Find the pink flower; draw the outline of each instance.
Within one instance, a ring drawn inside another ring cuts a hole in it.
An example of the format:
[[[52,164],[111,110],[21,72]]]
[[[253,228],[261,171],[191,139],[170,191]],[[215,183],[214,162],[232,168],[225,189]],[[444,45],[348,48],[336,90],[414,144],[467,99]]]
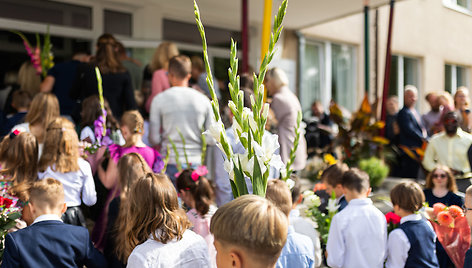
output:
[[[197,169],[192,172],[191,177],[194,182],[198,181],[199,177],[204,176],[209,173],[206,167],[207,166],[199,166]]]
[[[447,226],[453,228],[454,226],[454,219],[451,214],[447,211],[442,211],[438,213],[437,218],[438,223],[443,226]]]

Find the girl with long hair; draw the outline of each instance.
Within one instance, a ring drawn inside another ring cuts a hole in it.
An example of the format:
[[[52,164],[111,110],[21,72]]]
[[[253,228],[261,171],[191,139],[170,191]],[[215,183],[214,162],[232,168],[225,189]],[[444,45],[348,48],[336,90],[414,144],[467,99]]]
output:
[[[38,174],[38,144],[36,138],[30,133],[15,130],[9,135],[4,137],[0,144],[0,191],[5,191],[10,195],[19,199],[20,207],[27,208],[24,204],[28,199],[27,191],[30,184],[37,180]],[[32,222],[31,215],[26,209],[22,211],[23,215],[22,217],[26,223],[31,224]]]
[[[455,108],[459,117],[460,126],[462,130],[470,133],[472,129],[472,114],[470,108],[470,101],[469,90],[465,87],[459,87],[454,95],[454,102]]]
[[[95,205],[97,198],[93,177],[90,164],[79,156],[79,140],[73,123],[63,117],[58,117],[49,124],[46,130],[46,138],[44,144],[44,152],[39,161],[39,173],[38,177],[41,179],[50,177],[60,181],[63,184],[65,201],[67,205],[67,211],[63,214],[62,218],[65,223],[86,227],[85,219],[80,207],[82,203],[88,206]]]
[[[117,257],[115,253],[116,243],[116,237],[119,235],[120,231],[117,227],[117,223],[124,221],[126,217],[125,213],[126,203],[129,197],[129,192],[131,188],[138,179],[143,177],[146,174],[152,172],[146,162],[140,154],[134,153],[129,153],[120,158],[118,162],[119,178],[119,188],[120,192],[119,195],[112,200],[108,208],[108,219],[106,233],[106,242],[104,250],[104,253],[107,258],[110,267],[126,267],[126,263],[121,262]]]
[[[428,175],[426,178],[426,185],[424,191],[426,201],[430,207],[437,203],[442,203],[447,206],[456,205],[462,208],[463,202],[462,198],[455,193],[457,190],[456,181],[449,167],[442,165],[437,165]],[[436,252],[438,259],[440,267],[455,267],[441,244],[437,240],[436,245]]]
[[[14,126],[13,129],[19,129],[20,131],[29,132],[33,134],[36,138],[38,142],[39,157],[42,155],[43,145],[45,138],[46,129],[50,122],[60,115],[59,104],[57,99],[55,95],[51,93],[38,93],[33,99],[30,105],[30,108],[25,116],[24,123]]]
[[[214,192],[211,184],[204,176],[207,172],[206,168],[200,167],[195,170],[191,169],[187,169],[181,172],[176,181],[177,190],[181,199],[189,209],[187,215],[193,226],[191,230],[202,236],[207,243],[209,250],[209,255],[212,262],[212,266],[216,268],[216,250],[213,244],[214,239],[212,234],[210,232],[210,226],[211,218],[217,209],[213,204],[214,202]]]
[[[184,212],[179,206],[177,194],[171,181],[164,175],[149,173],[136,182],[129,193],[128,200],[125,211],[125,219],[119,222],[118,230],[120,230],[117,240],[117,254],[123,262],[127,262],[127,267],[210,267],[207,245],[202,237],[189,230],[190,224]]]
[[[88,142],[94,144],[96,141],[94,123],[99,117],[103,115],[103,112],[100,105],[100,100],[98,95],[93,95],[88,97],[82,102],[80,130],[80,140]],[[106,128],[112,130],[112,136],[117,135],[117,139],[118,143],[124,142],[119,131],[119,125],[112,112],[108,102],[105,98],[104,104],[106,115]]]

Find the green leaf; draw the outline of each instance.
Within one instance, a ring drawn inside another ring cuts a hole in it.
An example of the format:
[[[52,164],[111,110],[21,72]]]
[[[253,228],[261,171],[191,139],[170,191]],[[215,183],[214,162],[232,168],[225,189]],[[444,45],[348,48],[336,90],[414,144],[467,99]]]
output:
[[[19,212],[14,212],[7,215],[9,216],[7,218],[11,220],[15,220],[20,218],[22,214]]]
[[[246,183],[244,173],[243,175],[242,169],[243,171],[240,160],[238,158],[238,165],[237,167],[235,162],[233,165],[234,165],[235,185],[237,186],[239,196],[249,194]]]

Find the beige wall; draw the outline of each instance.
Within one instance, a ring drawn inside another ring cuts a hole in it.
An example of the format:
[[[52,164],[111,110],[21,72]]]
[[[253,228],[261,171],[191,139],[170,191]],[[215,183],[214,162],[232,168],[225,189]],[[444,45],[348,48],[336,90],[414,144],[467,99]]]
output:
[[[392,53],[420,58],[420,86],[421,96],[424,96],[426,92],[444,89],[445,63],[450,63],[471,67],[472,63],[472,33],[472,16],[451,9],[443,5],[442,0],[407,0],[396,3],[394,20],[392,46]],[[357,14],[331,22],[305,29],[301,31],[308,39],[333,41],[357,45],[358,65],[358,100],[361,100],[364,84],[363,14]],[[389,10],[388,5],[379,9],[379,80],[379,89],[382,89],[384,72]],[[370,15],[371,29],[371,77],[373,80],[374,52],[374,38],[373,27],[375,12],[371,11]],[[422,98],[419,109],[423,112],[430,109]],[[371,86],[371,93],[374,87],[372,79]],[[469,68],[469,80],[471,77],[471,68]]]

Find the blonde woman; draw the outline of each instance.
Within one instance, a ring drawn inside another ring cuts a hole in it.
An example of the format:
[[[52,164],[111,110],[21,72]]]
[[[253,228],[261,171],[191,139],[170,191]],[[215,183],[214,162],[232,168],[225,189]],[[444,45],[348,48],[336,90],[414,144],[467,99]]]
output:
[[[13,129],[19,129],[20,131],[29,132],[33,134],[36,138],[38,142],[39,157],[41,156],[43,149],[43,144],[45,139],[45,135],[46,129],[49,123],[53,120],[60,115],[59,104],[57,99],[55,95],[51,93],[38,93],[33,99],[30,105],[30,107],[25,117],[25,122],[21,124],[14,126]]]
[[[162,42],[157,48],[154,54],[151,62],[148,67],[149,70],[152,74],[151,89],[149,93],[144,92],[147,97],[146,99],[145,108],[147,112],[150,112],[150,108],[152,100],[156,95],[167,89],[171,86],[168,79],[167,74],[168,64],[170,59],[175,56],[179,55],[179,52],[175,44],[170,42]]]
[[[82,203],[88,206],[94,205],[97,199],[94,181],[90,165],[87,161],[79,157],[79,140],[73,123],[62,117],[58,117],[49,124],[46,130],[46,134],[44,144],[44,152],[39,161],[38,168],[39,170],[38,179],[53,178],[59,181],[63,184],[65,201],[67,205],[67,209],[62,218],[64,223],[86,227],[85,219],[80,208]]]
[[[127,267],[133,268],[138,267],[180,267],[184,268],[203,267],[210,267],[207,244],[204,239],[189,229],[190,223],[185,213],[179,206],[176,191],[171,181],[164,175],[149,173],[136,182],[129,193],[128,202],[124,215],[126,219],[119,222],[118,230],[120,230],[117,239],[117,254],[123,262],[127,262]]]

